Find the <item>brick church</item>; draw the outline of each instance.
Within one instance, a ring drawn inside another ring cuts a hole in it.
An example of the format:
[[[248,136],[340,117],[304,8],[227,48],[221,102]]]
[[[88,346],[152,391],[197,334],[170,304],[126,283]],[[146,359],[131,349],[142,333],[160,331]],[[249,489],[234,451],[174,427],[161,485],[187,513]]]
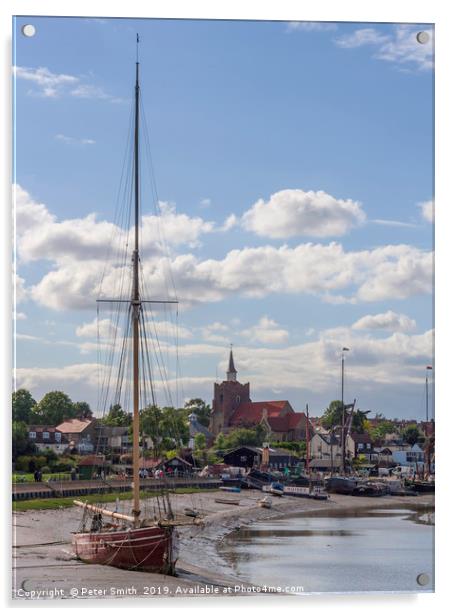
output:
[[[307,419],[305,412],[295,412],[287,400],[279,401],[270,401],[252,402],[250,395],[250,383],[242,384],[237,380],[237,372],[234,365],[233,353],[230,349],[229,364],[224,382],[214,384],[214,397],[212,407],[211,419],[209,428],[213,435],[217,436],[220,432],[227,433],[233,429],[242,427],[250,428],[262,423],[268,432],[268,439],[274,441],[297,441],[306,439]],[[309,423],[310,438],[314,432]]]

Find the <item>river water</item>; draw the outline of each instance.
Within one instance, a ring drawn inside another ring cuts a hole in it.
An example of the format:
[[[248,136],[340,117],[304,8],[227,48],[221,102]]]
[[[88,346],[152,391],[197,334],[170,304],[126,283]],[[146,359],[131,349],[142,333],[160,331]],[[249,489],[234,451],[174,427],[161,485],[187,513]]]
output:
[[[229,535],[222,544],[221,554],[231,565],[239,577],[257,584],[278,587],[298,586],[300,592],[432,592],[434,588],[434,515],[432,508],[416,508],[401,506],[397,509],[379,509],[355,511],[325,511],[258,522]],[[421,574],[428,574],[423,578],[416,579]]]

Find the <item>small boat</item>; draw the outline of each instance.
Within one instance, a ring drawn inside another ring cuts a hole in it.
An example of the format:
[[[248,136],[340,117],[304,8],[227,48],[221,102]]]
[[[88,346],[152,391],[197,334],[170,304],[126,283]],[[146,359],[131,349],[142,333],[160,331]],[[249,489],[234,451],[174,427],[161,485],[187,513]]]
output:
[[[397,479],[386,479],[385,483],[388,487],[390,495],[401,496],[415,496],[419,494],[412,488],[406,487],[401,480]]]
[[[351,493],[352,496],[361,496],[376,497],[383,496],[389,494],[389,488],[384,484],[380,482],[365,481],[358,483]]]
[[[407,487],[412,488],[420,493],[431,493],[435,492],[435,481],[415,480],[406,482]]]
[[[310,488],[308,487],[294,486],[284,486],[284,495],[299,497],[311,498],[310,497]]]
[[[199,512],[197,510],[189,508],[184,508],[184,515],[189,517],[193,517],[195,518],[199,516]]]
[[[235,499],[219,498],[215,498],[215,502],[220,504],[239,505],[240,501],[239,499]]]
[[[258,505],[263,508],[270,509],[272,506],[272,501],[270,497],[266,496],[261,499],[258,500]]]
[[[353,478],[345,477],[331,477],[326,480],[325,485],[327,491],[333,493],[348,495],[352,494],[357,485],[357,480]]]
[[[225,492],[235,493],[239,493],[241,492],[241,488],[238,486],[220,486],[220,490],[221,490]]]
[[[284,492],[284,485],[278,482],[273,482],[265,486],[264,484],[262,487],[262,491],[265,492],[270,493],[276,496],[283,496]]]

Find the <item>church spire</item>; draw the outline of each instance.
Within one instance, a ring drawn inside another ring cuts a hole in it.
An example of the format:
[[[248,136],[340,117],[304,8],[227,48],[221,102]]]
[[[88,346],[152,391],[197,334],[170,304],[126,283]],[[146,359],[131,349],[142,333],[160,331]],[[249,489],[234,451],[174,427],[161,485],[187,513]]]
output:
[[[231,344],[229,360],[229,365],[227,373],[227,381],[236,381],[237,376],[237,372],[234,365],[232,346]]]

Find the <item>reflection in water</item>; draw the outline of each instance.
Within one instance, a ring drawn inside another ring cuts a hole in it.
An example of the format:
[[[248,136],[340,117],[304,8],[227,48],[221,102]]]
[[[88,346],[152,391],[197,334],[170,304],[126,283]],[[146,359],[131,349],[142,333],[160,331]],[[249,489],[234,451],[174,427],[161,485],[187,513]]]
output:
[[[262,521],[231,534],[224,540],[221,550],[222,554],[232,565],[240,577],[258,584],[279,585],[303,585],[305,592],[433,591],[434,510],[428,507],[413,508],[401,506],[397,509],[380,509],[349,512],[320,510],[308,515],[293,515],[278,520]],[[417,576],[421,573],[427,573],[430,578],[429,584],[422,587],[417,584]]]

